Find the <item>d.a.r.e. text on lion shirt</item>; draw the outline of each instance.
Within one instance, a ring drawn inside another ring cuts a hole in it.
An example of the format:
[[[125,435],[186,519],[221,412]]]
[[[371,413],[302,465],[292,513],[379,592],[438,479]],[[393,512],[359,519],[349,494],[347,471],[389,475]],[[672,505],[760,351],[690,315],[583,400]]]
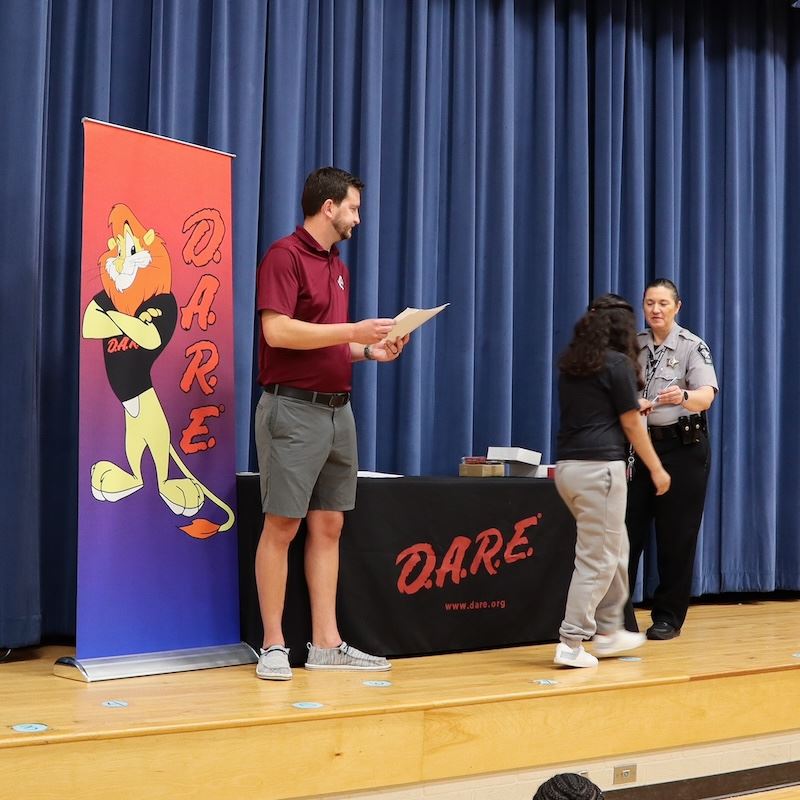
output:
[[[103,340],[104,358],[109,384],[121,403],[136,397],[152,387],[151,370],[153,364],[171,339],[177,323],[177,303],[172,293],[156,295],[144,301],[133,316],[137,317],[149,309],[157,309],[162,313],[158,316],[153,316],[150,323],[156,328],[160,336],[161,342],[157,348],[150,350],[139,346],[123,333]],[[106,312],[116,310],[108,294],[104,290],[95,296],[94,300],[101,309]]]

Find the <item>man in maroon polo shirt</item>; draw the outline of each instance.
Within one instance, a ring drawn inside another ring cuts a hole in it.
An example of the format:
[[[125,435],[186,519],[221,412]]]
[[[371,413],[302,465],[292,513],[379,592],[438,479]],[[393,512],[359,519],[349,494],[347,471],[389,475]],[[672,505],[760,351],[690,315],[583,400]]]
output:
[[[348,322],[349,271],[338,255],[336,243],[350,238],[359,218],[362,182],[345,171],[328,166],[312,173],[306,180],[302,197],[303,225],[271,246],[258,268],[256,305],[260,316],[259,381],[264,390],[256,411],[255,423],[264,523],[256,555],[256,579],[265,636],[256,672],[259,678],[288,681],[292,676],[282,626],[288,566],[288,549],[304,517],[307,524],[305,568],[311,606],[312,634],[305,666],[309,669],[384,671],[392,667],[385,658],[369,655],[343,642],[337,627],[335,607],[343,512],[354,508],[357,468],[355,425],[350,402],[352,363],[359,360],[394,361],[400,354],[409,337],[386,341],[394,320],[385,318]]]

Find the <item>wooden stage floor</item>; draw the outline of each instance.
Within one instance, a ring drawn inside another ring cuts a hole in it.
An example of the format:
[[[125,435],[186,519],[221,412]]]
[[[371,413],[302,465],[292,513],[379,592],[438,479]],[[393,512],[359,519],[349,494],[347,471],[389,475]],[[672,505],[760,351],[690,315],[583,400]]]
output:
[[[324,673],[295,670],[295,680],[285,683],[258,681],[251,666],[86,684],[53,676],[53,661],[73,651],[52,647],[19,651],[0,665],[0,797],[163,798],[294,798],[438,780],[694,745],[800,729],[800,600],[692,606],[683,636],[670,642],[650,642],[633,654],[635,660],[605,659],[597,669],[573,670],[552,666],[553,644],[397,660],[391,673]],[[11,726],[35,723],[48,726],[44,732],[14,732]]]

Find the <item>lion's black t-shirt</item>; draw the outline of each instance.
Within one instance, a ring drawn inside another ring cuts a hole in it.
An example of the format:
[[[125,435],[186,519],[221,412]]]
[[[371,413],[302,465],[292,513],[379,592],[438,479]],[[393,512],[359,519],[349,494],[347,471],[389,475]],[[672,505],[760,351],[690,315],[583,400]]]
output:
[[[557,460],[593,460],[602,461],[625,460],[627,453],[627,441],[619,420],[621,414],[638,408],[638,395],[634,367],[624,354],[614,351],[607,351],[605,368],[595,375],[586,377],[575,377],[561,373],[559,379],[560,428],[557,438]]]
[[[162,312],[160,316],[154,317],[150,324],[155,326],[161,336],[161,343],[156,349],[150,350],[140,347],[123,334],[104,339],[103,344],[105,365],[110,386],[121,402],[132,399],[153,386],[150,374],[153,364],[170,340],[177,324],[177,303],[173,294],[169,293],[157,295],[147,300],[138,308],[133,316],[137,317],[148,309],[157,309]],[[111,300],[106,291],[101,291],[93,299],[103,311],[115,310]]]

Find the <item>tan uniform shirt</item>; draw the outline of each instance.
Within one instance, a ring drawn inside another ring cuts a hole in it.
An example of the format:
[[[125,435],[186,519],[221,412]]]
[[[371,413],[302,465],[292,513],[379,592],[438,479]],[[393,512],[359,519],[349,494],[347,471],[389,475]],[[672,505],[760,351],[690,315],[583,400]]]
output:
[[[662,345],[657,350],[650,329],[640,332],[637,337],[639,352],[638,359],[643,370],[646,383],[642,396],[652,401],[662,390],[674,385],[690,390],[710,385],[716,392],[719,388],[709,348],[704,341],[690,331],[675,324]],[[691,414],[682,405],[656,404],[647,418],[648,426],[663,426],[676,423],[680,417]]]

